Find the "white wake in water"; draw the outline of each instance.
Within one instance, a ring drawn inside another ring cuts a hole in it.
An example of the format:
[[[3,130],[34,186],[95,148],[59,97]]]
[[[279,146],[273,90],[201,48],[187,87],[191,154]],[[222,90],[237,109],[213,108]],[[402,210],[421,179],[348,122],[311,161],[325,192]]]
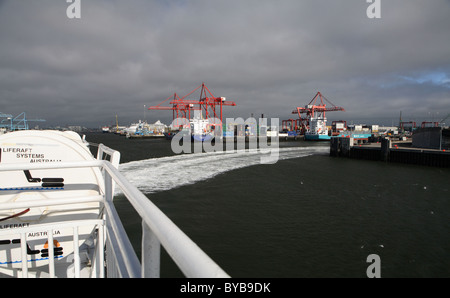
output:
[[[149,159],[125,163],[120,165],[119,170],[130,182],[144,193],[152,193],[167,190],[185,185],[191,184],[211,178],[219,174],[233,170],[250,166],[260,164],[262,156],[269,154],[256,150],[237,150],[230,153],[223,152],[203,153],[184,154],[167,157]],[[279,155],[278,160],[282,160],[308,156],[315,154],[324,154],[329,152],[329,147],[291,147],[287,148],[279,148]]]

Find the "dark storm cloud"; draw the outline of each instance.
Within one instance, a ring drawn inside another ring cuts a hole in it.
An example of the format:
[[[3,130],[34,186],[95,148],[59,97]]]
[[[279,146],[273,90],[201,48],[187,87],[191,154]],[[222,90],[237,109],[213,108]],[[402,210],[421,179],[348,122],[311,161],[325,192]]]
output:
[[[124,124],[146,117],[150,121],[161,119],[168,123],[172,113],[165,111],[144,111],[144,106],[156,105],[174,93],[185,95],[203,82],[218,96],[225,96],[239,105],[226,109],[226,116],[233,117],[264,114],[270,117],[291,118],[294,107],[306,105],[319,90],[335,104],[345,107],[348,112],[328,117],[359,121],[397,118],[400,111],[413,116],[450,112],[449,82],[450,72],[450,41],[448,37],[450,1],[381,0],[381,19],[368,19],[365,12],[369,4],[364,0],[307,0],[183,1],[81,1],[81,19],[68,19],[66,15],[67,1],[0,1],[0,112],[14,114],[25,111],[29,117],[47,119],[48,124],[76,124],[94,126],[113,123],[116,113]]]

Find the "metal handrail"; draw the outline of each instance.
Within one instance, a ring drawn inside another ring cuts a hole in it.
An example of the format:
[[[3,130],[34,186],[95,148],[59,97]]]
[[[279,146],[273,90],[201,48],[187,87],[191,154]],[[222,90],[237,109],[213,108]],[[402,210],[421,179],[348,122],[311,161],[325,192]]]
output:
[[[141,192],[133,185],[115,168],[110,163],[105,162],[103,166],[121,189],[134,208],[139,214],[143,220],[143,225],[147,226],[152,234],[143,234],[144,241],[150,238],[149,242],[154,242],[153,236],[157,238],[180,269],[187,277],[199,278],[204,277],[230,277],[183,232],[155,205]],[[153,267],[154,262],[160,262],[147,256],[143,259],[149,261],[143,263],[143,273],[144,277],[148,274],[156,274],[148,269]],[[142,253],[144,254],[148,251],[143,249]]]
[[[216,263],[183,232],[156,206],[140,191],[125,178],[109,161],[103,160],[92,160],[94,161],[66,162],[39,164],[0,164],[0,171],[8,171],[69,168],[98,167],[103,170],[105,181],[105,191],[104,208],[106,217],[107,257],[115,256],[114,267],[118,269],[117,276],[130,277],[159,277],[160,245],[162,245],[186,277],[218,277],[222,278],[229,277]],[[142,243],[142,263],[139,262],[121,222],[113,203],[114,185],[118,186],[142,219],[143,232]],[[111,250],[107,248],[112,246],[117,249]],[[108,275],[113,271],[108,268]]]
[[[35,201],[24,201],[5,203],[0,204],[0,210],[8,210],[15,209],[36,207],[55,206],[67,205],[83,203],[91,203],[96,202],[101,203],[104,201],[104,197],[100,195],[94,195],[96,196],[76,197],[64,197],[56,199],[47,199]]]

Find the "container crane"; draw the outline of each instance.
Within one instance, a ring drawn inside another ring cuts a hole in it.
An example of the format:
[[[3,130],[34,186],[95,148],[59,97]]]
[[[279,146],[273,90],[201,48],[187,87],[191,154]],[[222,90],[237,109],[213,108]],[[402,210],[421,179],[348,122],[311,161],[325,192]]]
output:
[[[296,110],[292,111],[293,114],[298,114],[300,122],[299,128],[300,128],[302,134],[305,134],[305,139],[329,139],[328,133],[328,129],[326,127],[326,112],[335,111],[344,111],[346,110],[342,107],[337,106],[332,103],[319,92],[318,92],[309,103],[304,107],[297,107]],[[326,102],[327,103],[331,106],[327,106]],[[302,114],[307,114],[303,117]]]
[[[439,122],[433,121],[423,121],[421,124],[421,128],[430,127],[439,127]]]
[[[214,118],[220,120],[220,126],[222,126],[223,120],[223,106],[236,106],[236,103],[232,101],[226,101],[226,97],[215,97],[210,90],[206,87],[205,83],[203,83],[183,97],[179,97],[176,93],[165,100],[156,106],[149,106],[149,110],[173,110],[173,120],[184,119],[188,121],[194,116],[191,112],[196,111],[200,111],[201,118],[208,119]],[[187,99],[193,94],[200,89],[200,95],[198,99]],[[162,104],[166,102],[172,98],[172,100],[168,103],[172,106],[162,106]],[[179,122],[175,123],[178,127]]]
[[[411,132],[417,128],[417,125],[415,121],[400,121],[399,125],[401,133],[402,131],[403,133],[406,129],[405,128],[406,125],[406,128],[409,128],[410,126]]]
[[[15,117],[9,114],[4,114],[0,112],[0,118],[6,118],[0,121],[0,127],[8,128],[10,131],[23,130],[28,130],[29,128],[28,122],[44,122],[47,120],[43,119],[27,119],[26,116],[25,112],[23,112]]]

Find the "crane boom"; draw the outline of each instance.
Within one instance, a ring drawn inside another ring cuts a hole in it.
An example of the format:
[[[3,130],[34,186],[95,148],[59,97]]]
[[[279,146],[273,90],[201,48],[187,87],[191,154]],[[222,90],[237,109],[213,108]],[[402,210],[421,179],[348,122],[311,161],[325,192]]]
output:
[[[203,82],[202,84],[181,98],[175,93],[172,100],[168,103],[172,106],[161,106],[164,102],[168,101],[171,97],[168,98],[156,106],[149,106],[149,110],[173,110],[173,119],[182,118],[191,119],[191,111],[201,111],[205,113],[204,118],[206,119],[213,118],[218,119],[222,122],[222,106],[236,106],[236,103],[232,101],[226,101],[226,97],[215,97]],[[191,95],[200,89],[200,96],[196,99],[188,99]],[[219,111],[215,110],[219,107]]]
[[[443,124],[444,123],[445,125],[444,121],[446,121],[450,116],[450,112],[446,117],[439,121],[439,124]]]
[[[321,94],[321,92],[317,92],[313,98],[308,104],[303,107],[298,107],[292,111],[293,114],[297,114],[299,116],[300,128],[303,133],[309,128],[311,119],[318,116],[326,120],[325,115],[326,112],[335,111],[344,111],[346,110],[342,107],[337,106],[332,103]],[[326,103],[331,104],[328,107]],[[302,114],[306,114],[306,116],[302,116]]]

